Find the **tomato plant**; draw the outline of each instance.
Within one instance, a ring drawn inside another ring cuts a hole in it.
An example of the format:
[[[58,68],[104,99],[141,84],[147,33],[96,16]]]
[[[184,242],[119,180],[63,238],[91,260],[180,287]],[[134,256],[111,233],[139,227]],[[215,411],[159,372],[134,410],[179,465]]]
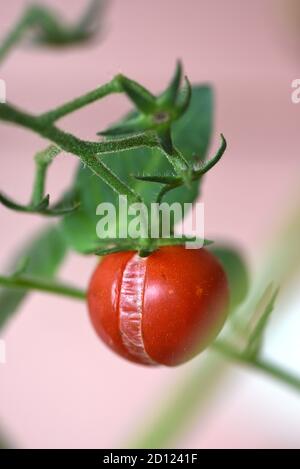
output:
[[[182,63],[178,62],[170,82],[162,92],[155,95],[141,84],[119,73],[108,82],[78,97],[40,114],[33,114],[9,102],[0,104],[0,120],[34,132],[46,141],[45,149],[39,150],[34,157],[35,175],[29,204],[21,204],[0,191],[0,203],[10,210],[47,217],[56,217],[57,222],[36,235],[18,251],[7,275],[0,275],[0,327],[4,326],[17,310],[28,292],[36,290],[88,301],[91,319],[98,334],[108,346],[120,355],[135,363],[173,366],[185,362],[209,345],[228,358],[262,371],[300,390],[300,379],[262,358],[263,335],[275,304],[278,289],[272,284],[261,294],[261,299],[255,297],[245,315],[237,315],[236,310],[248,293],[248,275],[245,263],[237,248],[216,242],[210,249],[189,250],[184,248],[185,239],[177,240],[173,225],[169,238],[159,236],[157,240],[108,238],[96,236],[97,206],[102,201],[115,204],[119,196],[126,196],[130,204],[173,203],[194,203],[201,194],[203,177],[221,160],[228,144],[222,134],[220,147],[211,159],[207,158],[213,123],[213,91],[209,85],[191,84],[183,74]],[[103,4],[100,0],[93,0],[90,7],[75,25],[66,24],[49,8],[33,6],[28,9],[0,46],[0,63],[14,47],[30,31],[30,37],[37,46],[66,47],[93,39],[102,22],[96,20]],[[58,123],[60,119],[112,94],[124,94],[132,105],[130,111],[117,122],[100,131],[92,142],[64,130]],[[65,259],[66,253],[72,250],[82,255],[102,256],[87,290],[60,282],[57,277],[58,270]],[[77,158],[79,164],[73,181],[55,204],[46,190],[47,176],[53,161],[63,152]],[[229,324],[223,339],[214,340],[227,318]],[[156,224],[162,225],[159,216]]]

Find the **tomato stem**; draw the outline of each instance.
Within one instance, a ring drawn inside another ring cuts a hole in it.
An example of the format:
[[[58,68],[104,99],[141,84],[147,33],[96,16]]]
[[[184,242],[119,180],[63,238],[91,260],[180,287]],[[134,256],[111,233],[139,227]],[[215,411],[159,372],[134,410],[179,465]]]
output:
[[[85,292],[75,287],[45,279],[29,277],[30,276],[18,276],[4,277],[6,276],[0,276],[0,284],[8,288],[20,289],[31,290],[39,291],[47,293],[51,293],[72,298],[84,300],[86,296]]]
[[[291,387],[297,391],[300,391],[300,378],[269,361],[259,358],[252,359],[244,353],[239,351],[233,346],[225,341],[218,340],[212,345],[212,349],[222,355],[234,361],[260,371],[273,378]],[[59,295],[80,300],[86,300],[86,292],[78,288],[54,281],[38,279],[27,276],[17,276],[19,275],[10,277],[0,276],[0,284],[8,288],[32,290],[48,293],[58,294]]]
[[[289,372],[283,369],[269,361],[260,358],[256,358],[252,359],[246,354],[237,350],[231,345],[223,341],[218,340],[211,346],[214,350],[230,359],[246,365],[252,368],[258,369],[272,377],[284,383],[298,391],[300,391],[300,378]]]

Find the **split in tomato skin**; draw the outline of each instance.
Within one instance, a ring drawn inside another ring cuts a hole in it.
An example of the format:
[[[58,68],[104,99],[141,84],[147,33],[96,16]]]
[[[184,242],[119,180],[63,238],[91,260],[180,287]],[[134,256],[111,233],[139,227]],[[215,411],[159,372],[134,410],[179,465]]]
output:
[[[88,306],[92,323],[96,331],[104,342],[117,353],[128,359],[132,359],[130,355],[123,344],[119,329],[119,317],[118,313],[119,295],[119,290],[122,279],[123,272],[127,263],[134,253],[130,252],[123,252],[121,253],[108,255],[104,257],[98,265],[91,279],[88,291]]]
[[[220,331],[226,319],[229,301],[229,289],[225,272],[216,257],[205,249],[187,249],[182,246],[173,246],[159,249],[144,259],[134,252],[126,252],[111,254],[105,257],[97,267],[92,277],[88,291],[88,304],[90,316],[96,332],[110,348],[123,357],[135,362],[147,365],[160,365],[175,366],[188,360],[207,347]]]

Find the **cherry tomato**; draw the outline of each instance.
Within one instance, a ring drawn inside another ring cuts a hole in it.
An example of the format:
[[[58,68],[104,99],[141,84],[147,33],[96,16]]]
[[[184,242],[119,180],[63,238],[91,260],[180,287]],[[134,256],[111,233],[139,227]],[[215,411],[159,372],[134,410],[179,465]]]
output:
[[[224,271],[215,256],[203,248],[198,250],[186,249],[181,246],[160,248],[144,259],[134,252],[124,252],[107,255],[99,264],[91,279],[88,291],[88,305],[91,319],[97,333],[108,346],[120,355],[134,362],[149,365],[161,365],[174,366],[191,358],[208,346],[222,328],[226,318],[229,301],[228,282]]]

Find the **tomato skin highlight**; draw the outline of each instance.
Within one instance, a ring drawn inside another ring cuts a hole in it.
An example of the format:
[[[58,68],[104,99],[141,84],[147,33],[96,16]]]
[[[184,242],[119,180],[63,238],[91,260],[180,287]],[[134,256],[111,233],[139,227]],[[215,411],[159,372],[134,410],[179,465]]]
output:
[[[173,246],[160,248],[146,258],[141,258],[134,252],[126,252],[110,254],[99,263],[92,277],[88,291],[88,304],[90,316],[96,332],[108,346],[121,356],[137,363],[175,366],[188,360],[207,347],[220,331],[226,319],[229,302],[229,289],[225,272],[216,257],[205,249],[186,249],[182,246]],[[126,304],[126,288],[129,281],[130,292],[137,288],[137,297],[142,298],[142,302],[131,303],[124,322],[122,312],[122,304]],[[134,276],[127,278],[127,271],[132,275],[131,267],[135,269],[142,265],[143,279],[136,286]],[[131,330],[137,331],[130,337]]]

